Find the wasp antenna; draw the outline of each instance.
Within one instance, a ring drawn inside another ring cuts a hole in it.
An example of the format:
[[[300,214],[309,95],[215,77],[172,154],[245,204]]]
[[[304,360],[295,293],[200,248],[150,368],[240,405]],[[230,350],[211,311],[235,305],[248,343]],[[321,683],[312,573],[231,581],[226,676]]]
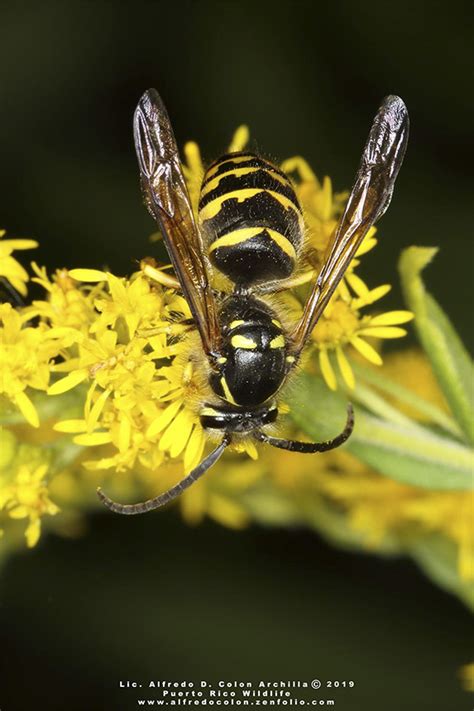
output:
[[[151,499],[135,504],[121,504],[110,499],[99,487],[97,491],[99,498],[107,508],[114,512],[119,514],[130,515],[145,513],[158,508],[168,503],[178,496],[211,468],[219,459],[231,441],[230,435],[226,434],[219,445],[194,469],[182,480],[167,491]]]
[[[259,441],[270,445],[279,448],[294,452],[305,453],[311,453],[324,452],[338,447],[344,443],[352,433],[354,426],[354,413],[352,404],[349,403],[347,409],[347,420],[343,432],[333,439],[325,442],[317,443],[305,442],[275,438],[267,435],[260,431],[255,432],[253,436]]]

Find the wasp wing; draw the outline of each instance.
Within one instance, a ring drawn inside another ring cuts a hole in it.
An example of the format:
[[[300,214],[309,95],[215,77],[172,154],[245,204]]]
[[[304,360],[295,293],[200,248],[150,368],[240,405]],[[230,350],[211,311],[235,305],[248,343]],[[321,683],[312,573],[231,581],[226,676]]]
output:
[[[302,317],[291,335],[294,351],[298,356],[371,226],[384,214],[390,203],[396,178],[404,158],[409,132],[409,117],[404,103],[398,96],[387,96],[383,101],[374,119],[362,156],[358,172],[344,212],[339,221],[325,257],[322,268],[312,291],[306,303]]]
[[[134,138],[141,176],[141,182],[146,206],[159,225],[172,263],[202,339],[204,349],[207,354],[217,354],[220,338],[220,334],[215,300],[211,289],[201,244],[181,166],[178,149],[167,111],[157,91],[150,88],[141,98],[134,114]]]

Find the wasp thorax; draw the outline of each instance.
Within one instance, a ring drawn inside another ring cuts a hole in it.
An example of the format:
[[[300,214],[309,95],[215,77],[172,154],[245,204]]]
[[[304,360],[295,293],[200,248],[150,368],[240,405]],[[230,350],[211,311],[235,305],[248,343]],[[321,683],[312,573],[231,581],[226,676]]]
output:
[[[282,327],[275,315],[265,303],[254,298],[238,296],[226,300],[220,313],[220,319],[223,336],[223,345],[220,357],[217,362],[218,372],[211,375],[210,382],[212,388],[221,398],[235,405],[248,406],[256,406],[265,402],[276,393],[282,384],[286,374],[286,344]]]

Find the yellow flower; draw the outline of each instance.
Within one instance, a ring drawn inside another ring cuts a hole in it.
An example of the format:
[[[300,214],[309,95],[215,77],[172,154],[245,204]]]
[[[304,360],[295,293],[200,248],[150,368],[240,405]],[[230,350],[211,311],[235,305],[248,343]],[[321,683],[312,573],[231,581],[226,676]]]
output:
[[[59,395],[86,381],[90,382],[84,402],[83,418],[59,422],[55,427],[56,431],[75,434],[74,442],[82,446],[93,447],[108,445],[106,455],[87,462],[86,466],[91,469],[130,469],[139,461],[142,466],[156,470],[164,461],[165,455],[173,459],[182,456],[185,470],[190,470],[200,461],[205,443],[205,437],[199,421],[196,401],[199,397],[201,374],[194,372],[189,356],[194,333],[186,334],[189,329],[184,323],[191,315],[184,299],[173,291],[150,283],[141,273],[133,276],[131,280],[120,279],[110,274],[73,269],[73,277],[102,279],[106,284],[94,302],[99,314],[78,345],[78,353],[55,369],[69,374],[55,382],[47,391],[52,395]]]
[[[25,531],[25,537],[29,548],[35,546],[39,539],[41,531],[41,518],[45,515],[56,515],[60,509],[49,499],[47,485],[45,480],[48,468],[47,464],[31,467],[23,463],[19,468],[12,482],[0,489],[0,510],[5,512],[10,519],[28,519],[28,524]]]
[[[67,327],[82,332],[87,332],[90,326],[95,320],[97,315],[94,306],[94,301],[100,293],[102,287],[100,284],[85,288],[70,276],[70,272],[66,269],[57,270],[51,280],[48,276],[46,269],[33,262],[32,266],[33,272],[37,275],[31,279],[45,290],[46,299],[33,301],[31,306],[25,308],[24,313],[30,318],[39,317],[44,322],[54,327]]]
[[[373,316],[362,316],[359,309],[365,305],[363,297],[351,298],[347,301],[336,296],[326,308],[312,335],[312,341],[319,353],[319,360],[321,371],[326,382],[333,391],[337,389],[337,378],[329,356],[330,351],[335,351],[337,364],[347,386],[352,389],[355,385],[355,380],[352,368],[345,354],[345,346],[350,345],[361,355],[371,363],[378,366],[382,365],[382,359],[378,351],[365,338],[386,339],[400,338],[406,335],[406,330],[398,326],[412,320],[413,316],[411,312],[401,310],[388,312]],[[383,296],[374,293],[375,289],[367,295],[371,303]]]
[[[37,326],[28,325],[28,316],[14,309],[9,303],[0,304],[0,395],[4,396],[19,409],[27,421],[34,427],[39,427],[39,417],[34,405],[26,391],[29,388],[46,391],[49,383],[51,362],[65,348],[75,341],[75,334],[71,329],[51,328],[44,323]]]
[[[5,234],[5,230],[0,230],[0,276],[6,279],[16,291],[23,296],[26,296],[27,292],[26,284],[30,278],[25,270],[11,254],[16,250],[26,250],[35,248],[39,245],[36,241],[28,239],[12,239],[2,240]]]
[[[462,686],[464,690],[470,692],[474,692],[474,663],[472,662],[462,666],[459,670],[458,675],[461,681]]]

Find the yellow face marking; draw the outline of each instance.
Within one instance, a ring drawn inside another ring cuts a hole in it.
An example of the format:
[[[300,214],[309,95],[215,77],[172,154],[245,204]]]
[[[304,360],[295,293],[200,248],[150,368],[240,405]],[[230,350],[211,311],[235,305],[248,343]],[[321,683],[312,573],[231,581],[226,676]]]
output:
[[[225,399],[229,402],[235,405],[237,404],[234,399],[231,393],[225,378],[223,375],[220,380],[221,384],[224,394]]]
[[[235,348],[239,348],[252,350],[257,348],[257,343],[253,341],[253,340],[242,335],[236,335],[231,338],[231,345]]]
[[[274,230],[268,228],[256,227],[250,228],[242,228],[231,232],[216,239],[209,247],[209,254],[220,247],[229,247],[241,243],[258,235],[265,229],[270,239],[276,243],[280,249],[294,261],[296,261],[296,252],[292,244],[285,236]]]
[[[272,322],[276,327],[281,329],[282,328],[282,324],[276,319],[272,319]]]
[[[276,180],[286,187],[290,185],[288,180],[276,172],[263,166],[255,166],[257,167],[231,168],[218,175],[204,186],[200,194],[201,199],[210,192],[217,188],[222,178],[232,175],[238,177],[253,173],[262,170],[269,174]]]
[[[243,162],[251,160],[255,158],[255,156],[250,154],[246,154],[241,156],[235,157],[234,158],[230,157],[222,161],[220,161],[206,172],[205,177],[206,180],[210,178],[215,175],[220,168],[224,163],[231,163],[237,165]]]
[[[200,210],[199,215],[200,220],[203,221],[215,217],[219,212],[223,203],[227,200],[233,199],[237,199],[238,202],[242,202],[260,193],[266,193],[270,195],[288,210],[292,210],[297,214],[301,229],[305,228],[302,215],[292,200],[277,192],[260,188],[245,188],[227,193],[212,200]]]
[[[221,357],[217,359],[217,363],[219,364],[223,364],[227,362],[227,358],[225,357]]]
[[[233,320],[229,325],[229,327],[231,330],[245,323],[244,320]]]
[[[294,356],[287,356],[286,361],[289,363],[294,363],[296,359],[295,358]]]
[[[282,334],[280,334],[270,341],[270,348],[273,349],[277,349],[284,348],[285,346],[285,342],[284,338]]]

